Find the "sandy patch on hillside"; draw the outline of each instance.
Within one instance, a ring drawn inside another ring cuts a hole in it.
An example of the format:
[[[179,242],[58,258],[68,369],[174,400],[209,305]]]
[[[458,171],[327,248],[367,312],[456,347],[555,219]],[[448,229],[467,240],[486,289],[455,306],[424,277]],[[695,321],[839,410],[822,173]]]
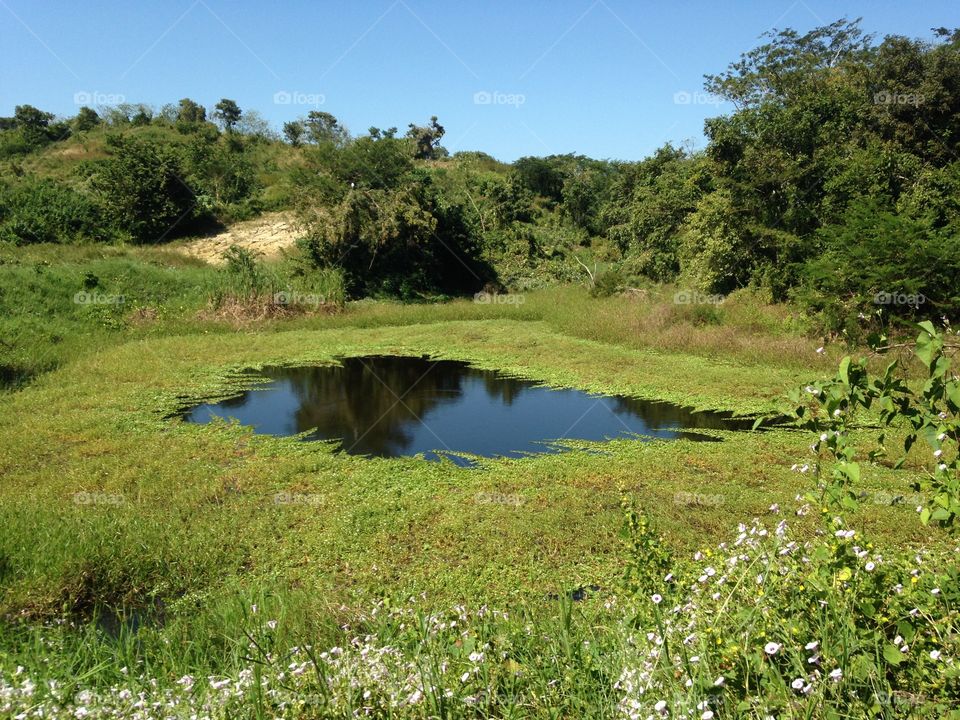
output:
[[[176,249],[188,255],[216,264],[223,263],[223,254],[230,246],[235,244],[246,249],[259,253],[265,258],[278,256],[283,248],[291,247],[302,232],[290,213],[268,213],[254,219],[240,222],[217,234],[189,241]]]

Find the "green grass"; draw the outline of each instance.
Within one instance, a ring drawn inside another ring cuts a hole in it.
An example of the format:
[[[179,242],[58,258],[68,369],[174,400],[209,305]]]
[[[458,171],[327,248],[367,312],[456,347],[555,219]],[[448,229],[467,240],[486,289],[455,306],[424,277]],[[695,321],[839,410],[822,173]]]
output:
[[[237,370],[277,363],[325,363],[340,355],[390,353],[461,359],[550,384],[751,414],[772,411],[787,388],[832,373],[839,347],[820,355],[788,308],[759,306],[749,294],[736,295],[717,309],[718,323],[702,324],[694,308],[672,303],[674,288],[650,289],[646,295],[593,299],[580,287],[557,287],[524,294],[521,302],[481,304],[467,300],[406,305],[381,301],[350,303],[339,313],[253,320],[210,313],[209,298],[223,280],[219,271],[159,250],[34,247],[6,256],[0,274],[4,338],[17,338],[4,362],[24,369],[29,381],[0,399],[0,715],[4,688],[18,687],[16,667],[38,680],[58,679],[66,699],[84,691],[100,693],[105,718],[130,714],[118,688],[175,694],[185,715],[212,692],[204,679],[262,673],[273,695],[263,696],[250,683],[217,712],[226,717],[340,717],[365,704],[349,687],[371,688],[382,717],[613,717],[633,690],[615,684],[625,670],[642,665],[631,617],[653,628],[651,608],[639,609],[622,577],[630,559],[622,535],[624,494],[641,503],[681,571],[700,572],[689,555],[731,539],[738,522],[767,515],[772,504],[792,509],[813,481],[789,466],[810,460],[809,437],[784,428],[758,433],[717,432],[722,443],[616,441],[561,454],[482,462],[473,469],[415,459],[366,459],[332,453],[328,445],[259,435],[232,424],[188,425],[167,416],[188,400],[222,395],[238,388]],[[780,616],[809,615],[805,634],[829,630],[849,644],[860,637],[797,605],[802,574],[778,584],[766,611],[746,582],[725,605],[708,610],[730,638]],[[876,552],[903,558],[912,547],[947,553],[950,536],[919,524],[911,508],[867,502],[855,516],[856,527],[873,538]],[[278,675],[292,661],[332,677],[295,692],[299,697],[331,692],[337,698],[275,709],[283,686],[302,682]],[[160,621],[112,639],[88,621],[104,610],[159,614]],[[903,492],[919,465],[902,472],[870,465],[860,484],[868,498]],[[101,293],[125,295],[124,306],[80,307],[71,300],[91,272]],[[350,667],[289,652],[306,645],[348,648]],[[720,655],[699,668],[684,664],[703,698],[710,697]],[[431,673],[454,694],[405,703]],[[817,512],[796,519],[795,538],[819,544]],[[687,695],[669,667],[660,667],[662,689],[679,702]],[[571,590],[599,585],[582,604],[564,602]],[[924,670],[911,683],[936,689],[936,672]],[[839,595],[830,602],[839,614],[860,611]],[[460,617],[464,636],[436,624]],[[388,667],[368,667],[364,647],[385,661]],[[824,685],[820,708],[841,700]],[[177,682],[185,674],[197,675],[200,690]],[[509,611],[509,617],[479,613],[483,606]],[[485,646],[485,663],[467,657]]]

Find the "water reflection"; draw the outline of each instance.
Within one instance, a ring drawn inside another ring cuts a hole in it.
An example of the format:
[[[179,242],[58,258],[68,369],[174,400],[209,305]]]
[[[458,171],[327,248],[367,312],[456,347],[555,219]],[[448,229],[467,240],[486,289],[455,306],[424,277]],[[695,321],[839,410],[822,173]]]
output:
[[[496,372],[478,369],[462,362],[398,356],[345,357],[339,365],[307,367],[270,367],[260,373],[267,381],[261,386],[215,404],[203,404],[186,411],[184,420],[205,424],[215,417],[234,418],[261,433],[284,436],[308,432],[307,439],[338,440],[338,450],[356,455],[394,457],[424,453],[430,460],[447,450],[479,455],[516,457],[531,452],[557,451],[544,443],[566,439],[596,441],[636,434],[645,438],[713,440],[707,436],[689,432],[694,429],[750,429],[750,419],[731,419],[728,414],[692,411],[674,404],[619,396],[598,396],[576,390],[546,388],[528,380],[506,377]]]

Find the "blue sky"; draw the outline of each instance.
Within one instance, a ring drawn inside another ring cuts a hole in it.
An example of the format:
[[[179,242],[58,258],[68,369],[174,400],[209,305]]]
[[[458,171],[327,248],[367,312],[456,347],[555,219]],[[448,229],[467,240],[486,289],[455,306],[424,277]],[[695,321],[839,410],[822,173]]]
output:
[[[435,113],[448,131],[443,143],[452,151],[480,149],[508,162],[522,155],[576,152],[600,158],[639,159],[667,141],[703,147],[703,119],[731,109],[702,94],[702,75],[721,71],[772,27],[805,30],[843,17],[862,17],[867,32],[930,38],[932,27],[960,25],[960,9],[955,0],[775,0],[639,2],[624,0],[495,0],[468,3],[445,0],[356,0],[352,2],[221,0],[166,0],[162,2],[0,0],[0,115],[10,115],[17,104],[28,103],[62,115],[75,115],[78,100],[92,105],[118,100],[159,105],[188,96],[211,108],[222,96],[235,99],[243,109],[256,109],[276,127],[315,108],[333,113],[357,135],[371,126],[405,128],[410,121],[425,122]]]

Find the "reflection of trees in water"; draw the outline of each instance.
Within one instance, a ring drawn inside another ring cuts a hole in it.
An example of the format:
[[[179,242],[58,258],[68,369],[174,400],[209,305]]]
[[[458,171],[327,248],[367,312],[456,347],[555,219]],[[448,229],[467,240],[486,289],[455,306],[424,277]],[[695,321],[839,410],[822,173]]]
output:
[[[462,362],[412,357],[371,356],[346,358],[338,365],[314,367],[277,367],[264,369],[263,374],[267,379],[287,383],[295,399],[291,407],[266,406],[266,412],[286,412],[294,421],[297,433],[313,430],[315,438],[341,440],[342,448],[349,453],[390,457],[408,454],[416,438],[416,426],[438,406],[463,400],[467,395],[484,393],[492,403],[510,406],[528,389],[537,386],[533,381],[504,377],[493,371],[476,369]],[[747,429],[753,424],[751,420],[731,420],[726,413],[695,412],[669,403],[618,396],[605,396],[602,401],[616,414],[640,419],[651,430],[675,428],[680,436],[703,439],[708,437],[682,433],[681,429]],[[596,398],[577,391],[567,391],[571,395],[563,397],[574,409],[585,401],[591,408]],[[221,408],[241,407],[250,398],[248,392],[220,401]],[[443,449],[443,427],[434,427],[440,438],[429,444],[436,449]],[[531,439],[541,439],[536,434],[544,429],[533,426],[524,429]],[[528,396],[534,404],[539,396],[534,391]],[[474,411],[485,412],[481,402]],[[554,392],[543,387],[542,392]]]
[[[749,429],[754,422],[749,419],[731,419],[728,413],[706,412],[696,412],[691,409],[665,402],[653,401],[621,396],[609,398],[614,401],[611,408],[616,412],[632,414],[642,419],[649,428],[654,429],[673,427],[692,429]]]
[[[268,376],[288,381],[300,401],[295,415],[298,432],[316,428],[317,438],[342,438],[343,448],[356,454],[397,455],[414,441],[409,428],[417,423],[433,408],[442,403],[455,400],[462,395],[461,382],[467,368],[463,363],[404,357],[343,358],[341,366],[284,368],[268,370]]]

